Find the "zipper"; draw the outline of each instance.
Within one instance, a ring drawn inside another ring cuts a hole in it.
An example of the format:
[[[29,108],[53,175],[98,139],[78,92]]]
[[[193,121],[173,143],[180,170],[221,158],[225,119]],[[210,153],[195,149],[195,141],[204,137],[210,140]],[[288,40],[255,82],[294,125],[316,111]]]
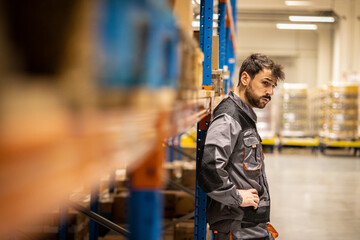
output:
[[[258,162],[257,159],[257,146],[256,144],[254,149],[255,153],[255,161]]]

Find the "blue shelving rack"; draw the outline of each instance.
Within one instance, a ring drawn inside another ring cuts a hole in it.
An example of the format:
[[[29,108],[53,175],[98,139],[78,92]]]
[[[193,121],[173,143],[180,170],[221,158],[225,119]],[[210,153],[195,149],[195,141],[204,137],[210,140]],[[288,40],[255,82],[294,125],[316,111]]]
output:
[[[59,93],[54,98],[60,107],[55,112],[63,116],[64,125],[53,131],[62,133],[41,135],[39,142],[30,142],[30,146],[36,146],[38,153],[33,153],[32,148],[24,147],[23,151],[31,153],[29,160],[42,156],[36,166],[30,161],[21,161],[32,165],[19,165],[17,171],[28,174],[30,167],[47,167],[46,171],[38,172],[39,178],[21,178],[21,185],[32,186],[41,182],[28,179],[46,180],[50,187],[43,190],[42,194],[49,194],[49,203],[59,204],[60,200],[67,198],[72,186],[64,186],[62,181],[65,175],[68,181],[86,184],[98,182],[98,171],[111,172],[118,162],[101,154],[105,148],[112,153],[121,154],[122,149],[113,149],[120,139],[129,132],[115,127],[104,131],[103,127],[115,118],[120,118],[125,114],[139,114],[123,110],[128,107],[121,105],[117,95],[124,94],[129,97],[133,90],[145,89],[155,96],[162,87],[177,93],[179,66],[177,52],[177,44],[180,38],[174,15],[164,0],[136,0],[130,1],[104,0],[96,3],[94,9],[80,11],[96,11],[96,22],[86,23],[84,27],[95,27],[94,36],[99,36],[94,42],[93,55],[100,53],[93,70],[96,74],[83,83],[89,87],[89,101],[83,101],[84,94],[79,95],[71,88],[69,98],[64,102]],[[99,186],[92,186],[90,209],[74,202],[65,201],[60,210],[59,239],[67,239],[69,208],[73,208],[91,218],[89,229],[89,237],[94,240],[98,238],[98,224],[103,225],[132,239],[158,240],[162,231],[162,200],[161,196],[162,166],[164,159],[163,139],[174,137],[174,133],[166,133],[165,125],[172,120],[165,111],[157,106],[138,118],[149,119],[146,115],[157,116],[151,122],[157,125],[157,129],[148,142],[155,145],[151,150],[141,150],[131,141],[121,141],[120,146],[144,154],[143,160],[129,158],[138,164],[130,171],[130,214],[129,219],[130,231],[113,223],[98,213]],[[203,67],[203,90],[211,90],[211,62],[213,25],[213,0],[202,0],[201,5],[201,25],[200,44],[205,56]],[[227,27],[226,20],[232,1],[220,1],[220,25],[219,29],[220,43],[221,66],[230,65],[228,50],[233,44],[233,28],[233,24]],[[198,149],[200,149],[210,120],[210,115],[204,116],[210,107],[196,99],[192,99],[197,104],[186,102],[186,107],[180,108],[184,111],[198,112],[197,117],[189,116],[188,126],[175,130],[178,134],[202,119],[198,124]],[[206,239],[206,194],[198,187],[195,220],[196,224],[195,239]],[[26,154],[20,153],[10,140],[6,153],[18,160],[22,159]],[[59,151],[59,156],[70,156],[64,161],[56,160],[49,165],[52,156]],[[41,111],[43,104],[35,105],[37,116],[43,117],[45,113]],[[109,193],[114,192],[114,174],[111,174]],[[44,89],[58,93],[57,84]],[[134,123],[131,130],[143,128],[142,124]],[[54,146],[60,142],[60,146],[49,153],[48,146]],[[31,199],[38,207],[42,209],[41,201]],[[140,146],[143,134],[136,133],[142,137],[135,138]],[[51,194],[53,189],[58,189],[56,199]],[[4,166],[12,169],[12,164],[6,162]],[[79,73],[90,70],[80,67]],[[63,155],[65,145],[68,152]],[[15,143],[23,146],[21,141]],[[112,95],[103,101],[107,95]],[[37,125],[34,129],[42,127]],[[25,221],[24,215],[21,220]],[[67,125],[70,119],[71,124]]]
[[[224,91],[226,95],[232,87],[231,79],[235,68],[236,45],[235,26],[234,19],[236,19],[236,0],[219,0],[218,12],[219,16],[218,21],[219,49],[219,68],[223,69],[226,64],[230,73],[229,79],[225,79],[224,85]],[[213,0],[201,0],[200,25],[200,37],[199,39],[200,47],[204,54],[203,71],[203,85],[202,89],[207,90],[211,90],[211,62],[213,26]],[[199,187],[196,180],[195,213],[195,219],[194,240],[205,240],[207,235],[207,226],[206,215],[207,197],[206,193]],[[209,114],[198,123],[197,126],[196,165],[200,167],[200,155],[204,142],[211,118],[211,114]]]
[[[212,46],[213,24],[213,0],[207,0],[209,1],[201,0],[200,19],[200,34],[199,41],[200,47],[204,54],[203,71],[203,90],[211,90],[211,86]],[[207,229],[206,213],[207,195],[199,186],[196,179],[195,205],[194,228],[194,240],[202,240],[206,239]],[[197,135],[196,168],[200,167],[200,158],[203,141],[204,137],[205,138],[210,116],[208,116],[203,119],[197,124]]]

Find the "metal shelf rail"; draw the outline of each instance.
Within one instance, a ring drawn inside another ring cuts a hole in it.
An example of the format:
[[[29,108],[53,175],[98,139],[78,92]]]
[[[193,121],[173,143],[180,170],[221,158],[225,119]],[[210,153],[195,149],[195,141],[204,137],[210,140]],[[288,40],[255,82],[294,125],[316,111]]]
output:
[[[324,154],[327,147],[340,148],[346,148],[353,149],[354,151],[353,155],[356,156],[358,151],[360,152],[360,139],[351,141],[341,140],[333,140],[326,138],[322,138],[324,139],[321,139],[319,144],[320,152]]]
[[[319,138],[317,137],[305,137],[301,138],[291,137],[293,138],[287,137],[281,137],[279,141],[278,147],[278,151],[281,152],[283,146],[290,146],[305,147],[309,147],[311,148],[313,153],[318,149],[319,145]]]

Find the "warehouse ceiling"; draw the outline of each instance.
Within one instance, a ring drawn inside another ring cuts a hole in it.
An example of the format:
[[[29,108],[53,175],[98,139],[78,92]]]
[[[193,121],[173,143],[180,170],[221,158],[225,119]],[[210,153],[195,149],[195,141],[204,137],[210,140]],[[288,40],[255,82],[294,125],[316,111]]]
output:
[[[334,2],[333,0],[323,0],[301,1],[268,0],[254,0],[250,1],[246,0],[237,0],[237,21],[246,22],[244,21],[259,22],[289,22],[289,15],[304,16],[330,16],[335,17],[335,22],[338,18],[333,10]]]
[[[323,16],[334,17],[335,21],[339,18],[333,11],[309,10],[284,10],[280,9],[276,10],[271,10],[271,11],[264,9],[241,9],[237,8],[237,21],[243,22],[247,21],[254,22],[289,22],[289,15],[298,16]]]
[[[296,1],[274,0],[237,0],[237,8],[241,10],[247,9],[248,10],[262,9],[269,10],[307,10],[311,11],[316,10],[324,10],[326,11],[334,9],[334,0],[322,0]]]
[[[289,15],[304,16],[330,16],[335,18],[335,23],[338,19],[338,17],[334,11],[334,0],[323,0],[301,1],[268,0],[237,0],[237,22],[282,22],[284,23],[289,22]],[[200,0],[193,0],[194,12],[194,20],[200,13]],[[214,0],[214,11],[216,14],[217,10],[218,1]]]

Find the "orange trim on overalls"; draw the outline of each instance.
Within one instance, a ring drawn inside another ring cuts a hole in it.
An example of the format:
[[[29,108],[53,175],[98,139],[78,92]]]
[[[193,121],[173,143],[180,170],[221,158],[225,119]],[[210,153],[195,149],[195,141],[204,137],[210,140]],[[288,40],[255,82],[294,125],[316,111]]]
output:
[[[280,235],[278,233],[273,226],[269,223],[267,223],[268,230],[272,235],[275,239],[276,238]]]
[[[260,167],[256,169],[251,169],[253,170],[248,169],[245,164],[246,151],[246,147],[245,146],[244,151],[243,166],[245,170],[250,171],[256,171],[260,169],[261,169],[262,165],[262,161],[260,164]],[[254,145],[251,147],[254,148]]]

